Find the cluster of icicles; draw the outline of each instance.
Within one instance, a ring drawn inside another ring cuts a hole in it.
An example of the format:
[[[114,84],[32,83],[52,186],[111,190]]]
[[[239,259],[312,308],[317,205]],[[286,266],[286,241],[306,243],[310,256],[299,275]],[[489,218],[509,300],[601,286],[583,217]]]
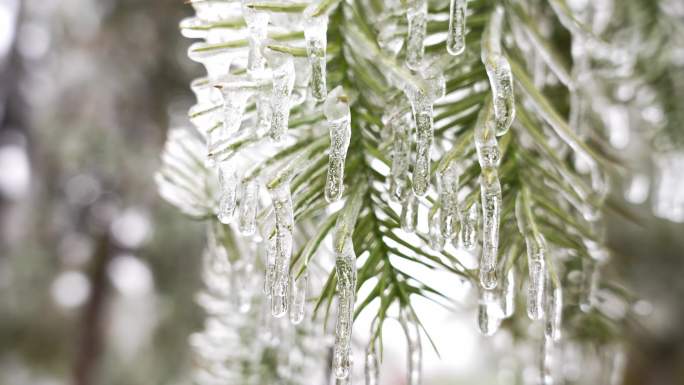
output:
[[[181,22],[183,35],[204,40],[191,45],[188,57],[206,66],[207,76],[193,81],[191,86],[198,100],[188,115],[206,144],[206,160],[184,156],[188,163],[201,162],[216,170],[218,189],[216,207],[206,207],[212,184],[203,187],[204,193],[187,193],[160,177],[161,194],[192,216],[202,217],[215,212],[220,222],[234,226],[242,236],[265,235],[268,254],[264,290],[270,301],[270,313],[278,319],[288,314],[292,324],[299,324],[305,317],[308,270],[291,271],[295,211],[289,184],[304,160],[294,157],[290,166],[275,171],[265,183],[264,175],[270,171],[268,157],[284,143],[288,143],[290,114],[293,107],[323,113],[330,138],[325,198],[329,203],[341,199],[344,191],[344,167],[351,136],[350,98],[340,86],[329,91],[326,83],[327,13],[336,2],[314,2],[294,13],[300,3],[247,1],[197,1],[191,1],[197,15]],[[510,266],[501,275],[498,257],[502,194],[498,168],[500,159],[497,137],[507,134],[516,116],[511,65],[502,51],[503,7],[496,7],[483,33],[481,54],[492,92],[477,118],[474,140],[480,169],[480,204],[465,205],[459,179],[466,168],[459,158],[441,162],[435,173],[438,210],[431,213],[429,226],[431,245],[438,250],[448,242],[467,250],[474,250],[478,239],[482,240],[479,273],[480,298],[478,316],[480,331],[487,336],[496,332],[502,320],[513,315],[516,283],[515,269]],[[424,61],[428,18],[428,0],[409,0],[406,11],[408,30],[405,39],[405,66],[422,81],[420,86],[408,82],[401,88],[408,104],[389,109],[382,121],[392,132],[392,160],[389,184],[390,198],[401,203],[401,227],[409,233],[416,230],[419,198],[425,196],[430,188],[433,133],[433,104],[445,94],[444,74],[437,73]],[[545,346],[559,340],[563,299],[560,281],[546,265],[547,245],[535,225],[526,191],[522,191],[516,202],[516,219],[526,246],[529,270],[527,313],[532,320],[546,320]],[[340,384],[351,382],[351,342],[356,282],[356,257],[350,235],[360,208],[352,204],[338,219],[333,239],[337,278],[337,314],[332,361],[333,375]],[[447,54],[457,57],[465,52],[467,0],[450,0]],[[417,319],[406,311],[399,316],[408,338],[409,361],[408,384],[420,384],[422,355]],[[366,384],[378,384],[378,348],[371,343],[366,352]],[[272,226],[260,232],[260,196],[264,184],[270,198]],[[170,160],[179,178],[193,179],[192,170]],[[589,264],[589,268],[587,290],[592,290],[597,280],[596,264]],[[185,144],[177,140],[167,148],[167,153],[182,152]],[[251,151],[239,151],[247,142]],[[413,159],[411,181],[407,176]]]

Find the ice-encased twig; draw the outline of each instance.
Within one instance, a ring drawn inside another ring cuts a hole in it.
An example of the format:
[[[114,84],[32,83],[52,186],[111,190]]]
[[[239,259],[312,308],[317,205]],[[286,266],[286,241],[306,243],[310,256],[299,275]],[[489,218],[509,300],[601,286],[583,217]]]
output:
[[[326,60],[328,15],[324,13],[319,15],[314,15],[318,8],[319,4],[314,1],[304,12],[304,30],[307,54],[311,70],[311,77],[310,84],[313,97],[320,101],[324,100],[327,96],[326,73]]]
[[[504,135],[509,129],[515,117],[515,100],[513,90],[513,78],[510,65],[507,59],[502,52],[501,43],[504,13],[503,6],[497,6],[493,11],[482,37],[481,59],[485,67],[489,80],[492,93],[492,100],[494,112],[495,130],[497,136]]]
[[[451,0],[450,3],[449,23],[446,46],[449,54],[454,55],[461,55],[465,50],[466,21],[467,19],[467,0]]]
[[[324,113],[326,117],[330,135],[329,163],[325,189],[325,197],[328,202],[334,202],[341,198],[344,188],[344,168],[348,149],[351,137],[351,118],[349,106],[349,99],[340,85],[328,94],[324,107]]]

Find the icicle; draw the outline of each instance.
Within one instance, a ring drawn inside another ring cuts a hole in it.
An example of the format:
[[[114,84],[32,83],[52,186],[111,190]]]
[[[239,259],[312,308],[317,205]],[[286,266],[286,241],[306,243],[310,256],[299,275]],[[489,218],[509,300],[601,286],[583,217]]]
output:
[[[409,113],[405,113],[397,112],[388,122],[393,132],[391,173],[390,180],[390,199],[397,201],[401,199],[407,192],[408,183],[407,182],[407,175],[410,161],[411,143],[410,139],[412,128],[412,121]]]
[[[510,64],[502,52],[501,45],[501,34],[503,26],[504,11],[502,6],[497,6],[493,12],[482,38],[481,60],[485,66],[492,92],[496,136],[504,135],[510,127],[515,117],[515,103],[513,89],[513,79]]]
[[[442,250],[445,244],[445,239],[442,233],[440,219],[443,209],[441,208],[438,210],[434,210],[430,214],[428,218],[429,233],[430,243],[431,248],[438,251]]]
[[[429,186],[430,176],[430,171],[431,151],[433,140],[433,105],[434,101],[444,96],[445,92],[445,80],[442,74],[429,72],[435,69],[424,70],[422,75],[427,85],[427,89],[423,90],[409,87],[405,90],[411,105],[416,129],[415,136],[416,148],[415,161],[413,171],[413,191],[418,196],[424,196],[427,192]]]
[[[510,318],[514,314],[515,310],[516,280],[516,276],[515,267],[511,266],[506,274],[505,278],[502,283],[502,309],[504,318]]]
[[[305,314],[305,309],[306,293],[308,281],[308,271],[305,270],[299,278],[292,277],[290,308],[289,313],[291,323],[296,325],[302,322]]]
[[[459,55],[463,53],[465,49],[465,44],[467,9],[467,0],[450,0],[450,12],[449,25],[446,44],[448,53],[452,55]]]
[[[304,12],[305,19],[304,26],[304,30],[307,54],[311,69],[311,88],[313,97],[320,101],[325,100],[327,95],[326,76],[326,56],[327,38],[328,14],[317,15],[313,15],[314,11],[318,9],[319,5],[318,2],[313,2]]]
[[[342,245],[338,245],[339,242],[335,242],[336,254],[336,264],[338,300],[338,310],[334,344],[333,361],[333,367],[336,378],[340,379],[349,378],[352,366],[351,349],[351,340],[356,282],[356,258],[350,234],[345,237]]]
[[[500,158],[498,146],[493,127],[491,105],[487,102],[481,111],[476,123],[475,142],[478,159],[481,169],[480,184],[483,222],[482,227],[482,236],[483,240],[480,264],[480,282],[485,289],[493,289],[497,284],[496,269],[498,258],[499,232],[501,209],[502,194],[497,170]]]
[[[380,364],[378,354],[378,349],[379,350],[374,337],[377,324],[377,318],[371,323],[371,338],[367,346],[365,356],[365,366],[364,371],[365,381],[365,385],[379,385],[380,381]]]
[[[266,242],[267,246],[266,261],[265,260],[266,267],[264,277],[264,285],[263,290],[266,295],[270,297],[272,290],[275,274],[275,267],[274,263],[275,257],[275,243],[272,238]]]
[[[344,188],[344,169],[346,158],[351,136],[351,118],[349,106],[349,100],[342,87],[338,86],[328,94],[324,107],[324,113],[328,122],[331,141],[329,153],[329,162],[328,171],[325,189],[325,197],[328,202],[334,202],[341,198]]]
[[[415,231],[415,227],[417,222],[418,208],[418,200],[412,191],[408,191],[406,196],[402,204],[402,208],[400,216],[400,220],[402,229],[406,232],[411,233]]]
[[[274,243],[274,274],[271,291],[272,310],[272,314],[277,317],[283,316],[287,310],[288,306],[287,294],[289,282],[289,268],[293,244],[293,229],[294,225],[292,200],[291,198],[290,187],[288,183],[283,183],[270,190],[273,206],[275,218],[275,233],[272,240]]]
[[[407,67],[413,70],[418,70],[423,60],[425,48],[424,43],[427,33],[428,11],[428,4],[427,0],[410,0],[407,8],[408,31],[406,47],[406,63]]]
[[[295,79],[295,72],[294,61],[291,55],[266,48],[264,54],[272,71],[272,75],[271,112],[272,116],[269,134],[272,139],[277,142],[282,140],[288,128],[288,124],[290,112],[290,98],[293,90]]]
[[[458,227],[459,205],[458,193],[459,195],[459,182],[462,171],[462,167],[454,160],[444,169],[437,172],[437,176],[439,197],[440,210],[439,223],[441,235],[445,238],[450,240],[456,238]]]
[[[540,385],[554,385],[553,370],[553,350],[554,348],[552,339],[544,337],[542,342],[540,352],[539,363]]]
[[[497,291],[480,288],[480,295],[478,307],[478,324],[480,332],[485,336],[492,336],[499,328],[503,317],[503,313],[500,304],[501,300]]]
[[[477,225],[479,218],[479,207],[476,201],[469,208],[461,210],[460,215],[461,224],[459,232],[459,246],[466,250],[472,250],[476,247],[477,241]]]
[[[407,342],[407,385],[420,385],[422,378],[422,348],[419,330],[419,324],[413,313],[410,309],[403,309],[400,313],[400,322],[406,336]]]
[[[595,302],[595,296],[598,286],[598,282],[600,275],[597,262],[586,258],[582,260],[582,281],[580,289],[580,310],[587,313],[593,309]]]
[[[554,286],[548,293],[546,312],[545,317],[546,317],[545,328],[545,336],[554,341],[559,341],[561,337],[562,311],[563,307],[563,292],[561,286]]]
[[[240,199],[238,211],[238,226],[239,230],[242,235],[251,235],[255,233],[256,227],[256,218],[258,207],[259,184],[257,180],[253,179],[244,179],[241,184],[240,193]]]
[[[250,0],[241,0],[241,7],[242,15],[248,27],[250,48],[248,58],[248,70],[254,70],[263,69],[265,65],[265,60],[262,53],[262,45],[267,37],[269,18],[269,14],[266,12],[260,12],[252,8],[247,6]]]
[[[241,125],[248,100],[254,91],[255,83],[242,76],[230,76],[215,86],[220,90],[223,98],[223,114],[224,116],[222,137],[227,137],[238,131]]]
[[[483,243],[480,264],[480,283],[487,289],[492,289],[496,287],[498,283],[496,272],[498,257],[499,231],[499,224],[501,213],[501,188],[496,170],[494,169],[484,169],[481,178],[481,192],[483,225],[482,230]]]
[[[219,167],[218,173],[219,181],[219,201],[217,217],[222,223],[227,224],[231,222],[232,220],[236,205],[237,185],[238,183],[236,171],[230,164],[222,163]]]
[[[535,230],[535,225],[531,220],[531,213],[525,202],[526,189],[518,195],[516,200],[515,213],[520,233],[524,237],[526,245],[529,276],[527,306],[528,316],[533,320],[538,320],[542,318],[544,314],[544,295],[546,271],[545,259],[546,251],[546,243],[544,237]]]
[[[208,77],[211,79],[215,79],[221,76],[228,74],[233,59],[242,49],[213,49],[210,43],[198,42],[192,44],[188,49],[188,56],[190,60],[203,64],[207,71]]]
[[[272,73],[270,69],[259,69],[250,71],[250,75],[260,86],[256,91],[255,99],[256,107],[256,113],[255,132],[260,136],[270,132],[271,128],[272,112],[271,100],[273,88],[271,83]]]

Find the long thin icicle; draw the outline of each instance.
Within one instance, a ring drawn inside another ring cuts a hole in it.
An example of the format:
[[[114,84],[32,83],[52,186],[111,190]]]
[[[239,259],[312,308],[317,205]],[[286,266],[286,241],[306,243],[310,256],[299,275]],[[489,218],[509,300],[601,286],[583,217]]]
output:
[[[444,168],[437,171],[436,175],[440,207],[439,224],[441,233],[444,238],[450,240],[454,239],[457,235],[458,230],[459,204],[458,196],[460,187],[459,183],[460,177],[463,171],[459,161],[452,161]]]
[[[407,67],[413,70],[418,70],[422,63],[424,55],[425,49],[424,41],[427,34],[428,12],[428,0],[410,0],[407,9],[408,31],[406,47],[406,63]]]
[[[422,380],[422,348],[418,321],[413,313],[410,309],[403,309],[400,313],[400,322],[406,336],[407,342],[407,385],[420,385]]]
[[[344,89],[339,86],[329,93],[324,106],[324,113],[326,117],[331,140],[329,154],[329,162],[327,178],[325,188],[325,197],[328,202],[334,202],[341,198],[344,188],[344,168],[348,149],[351,137],[351,119],[348,96],[344,93]]]
[[[559,284],[557,287],[555,282],[552,279],[553,287],[548,291],[547,296],[545,329],[545,336],[555,341],[559,341],[561,337],[562,311],[563,307],[563,293],[562,288]]]
[[[449,23],[446,46],[449,54],[454,55],[461,55],[465,50],[466,42],[465,44],[467,9],[467,0],[451,0],[450,3]]]
[[[223,130],[222,137],[228,137],[238,131],[241,125],[248,100],[254,92],[255,83],[245,76],[228,76],[214,87],[220,89],[223,100]]]
[[[354,193],[347,201],[342,213],[337,219],[333,241],[333,247],[336,258],[336,263],[338,306],[333,352],[333,371],[337,380],[350,378],[352,365],[351,356],[351,341],[356,284],[356,256],[352,239],[353,230],[360,211],[363,196],[365,189],[358,187]]]
[[[290,260],[292,255],[294,222],[292,200],[289,183],[284,182],[271,189],[270,191],[275,217],[275,233],[272,239],[274,246],[274,275],[271,290],[272,314],[277,317],[281,317],[287,312],[288,306],[288,293]]]
[[[502,6],[497,6],[493,12],[483,34],[482,39],[481,59],[486,69],[489,80],[492,93],[496,132],[497,136],[504,135],[509,129],[515,117],[515,102],[513,90],[513,78],[510,65],[502,51],[501,44],[504,14],[504,10]]]
[[[418,207],[418,200],[412,191],[408,191],[407,194],[402,203],[402,207],[400,215],[400,222],[401,226],[404,231],[409,233],[414,232],[417,223]]]
[[[502,199],[501,187],[498,175],[498,169],[500,154],[495,134],[493,115],[490,103],[485,103],[479,115],[475,130],[475,143],[479,162],[481,169],[480,183],[481,189],[482,219],[482,252],[480,262],[480,283],[486,289],[492,289],[498,285],[496,270],[498,259],[499,233]]]
[[[533,219],[529,201],[529,192],[525,189],[517,195],[515,210],[517,224],[520,232],[524,239],[526,244],[529,276],[527,306],[528,316],[533,320],[540,320],[544,315],[544,294],[546,271],[546,243],[543,235],[539,232]]]
[[[305,10],[304,15],[305,19],[304,24],[304,30],[307,54],[311,69],[311,77],[310,84],[313,97],[320,101],[324,100],[327,96],[326,73],[326,57],[327,37],[328,15],[324,13],[320,15],[314,15],[318,8],[319,4],[315,1]]]
[[[458,242],[458,246],[466,250],[472,250],[476,247],[478,234],[477,229],[477,225],[479,218],[479,207],[477,202],[474,202],[470,207],[461,207],[459,216],[461,224],[459,231]]]
[[[516,289],[516,274],[515,269],[512,265],[506,273],[505,277],[502,283],[502,309],[504,318],[508,318],[512,316],[515,311]]]

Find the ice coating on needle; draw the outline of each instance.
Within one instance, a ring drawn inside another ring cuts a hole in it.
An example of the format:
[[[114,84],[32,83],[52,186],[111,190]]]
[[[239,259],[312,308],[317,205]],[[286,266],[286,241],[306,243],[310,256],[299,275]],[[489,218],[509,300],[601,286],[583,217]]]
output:
[[[399,320],[405,333],[407,344],[407,379],[406,383],[409,385],[420,385],[422,378],[422,348],[420,335],[419,324],[412,310],[408,309],[401,309]]]
[[[256,219],[258,208],[259,185],[257,179],[244,179],[241,184],[239,196],[238,219],[238,228],[241,234],[246,236],[254,234],[256,229]]]
[[[298,278],[292,277],[290,308],[289,313],[291,323],[295,325],[300,324],[304,318],[305,312],[306,293],[308,282],[308,271],[304,271]]]
[[[446,46],[447,50],[450,55],[461,55],[465,50],[466,21],[467,15],[467,0],[451,0],[450,2],[449,23]]]
[[[225,163],[221,163],[218,168],[219,190],[219,197],[217,218],[226,225],[232,221],[234,212],[236,207],[236,202],[238,179],[236,172],[232,165]]]
[[[406,12],[408,24],[408,32],[406,44],[406,66],[413,70],[418,70],[422,63],[425,50],[424,40],[427,34],[428,12],[428,4],[427,0],[410,0]]]
[[[295,77],[295,72],[294,61],[292,55],[267,48],[268,41],[264,50],[264,54],[271,69],[272,73],[271,112],[271,122],[269,135],[274,141],[278,142],[282,140],[288,128],[290,111],[290,99],[294,87]]]
[[[328,94],[324,107],[324,113],[326,117],[330,135],[329,163],[325,191],[325,197],[328,202],[334,202],[341,198],[344,188],[344,168],[348,149],[351,137],[351,116],[349,106],[349,99],[340,85]]]
[[[320,15],[313,15],[318,8],[318,3],[314,1],[304,12],[304,30],[307,54],[308,59],[311,67],[311,77],[310,84],[313,97],[320,101],[325,100],[327,95],[326,74],[326,57],[327,37],[328,15],[324,13]]]
[[[499,329],[503,315],[501,308],[499,293],[497,291],[480,288],[480,295],[478,305],[478,325],[480,333],[485,336],[491,336]]]
[[[545,316],[546,317],[545,324],[545,336],[555,341],[559,341],[561,337],[562,311],[563,307],[563,292],[561,286],[554,286],[547,294],[547,306]]]
[[[288,306],[288,293],[290,262],[292,254],[293,240],[293,230],[294,224],[292,200],[289,183],[281,183],[270,190],[275,220],[274,234],[271,240],[273,243],[273,258],[274,272],[271,290],[272,314],[277,317],[281,317],[287,312]]]
[[[481,59],[485,67],[489,80],[492,94],[495,126],[495,131],[497,136],[504,135],[509,129],[515,117],[515,100],[513,90],[513,79],[510,64],[502,52],[501,43],[501,36],[503,25],[504,12],[503,7],[497,6],[493,12],[483,34],[482,41]]]

